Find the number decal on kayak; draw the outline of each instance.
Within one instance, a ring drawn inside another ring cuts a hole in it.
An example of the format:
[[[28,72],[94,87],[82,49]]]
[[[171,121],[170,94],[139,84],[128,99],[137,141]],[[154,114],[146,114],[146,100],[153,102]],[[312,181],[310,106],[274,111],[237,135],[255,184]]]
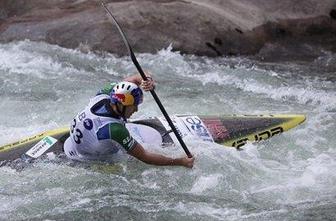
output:
[[[199,137],[203,140],[207,141],[214,142],[212,137],[207,129],[199,117],[195,116],[192,116],[184,118],[183,122],[187,127],[189,130],[190,131]]]

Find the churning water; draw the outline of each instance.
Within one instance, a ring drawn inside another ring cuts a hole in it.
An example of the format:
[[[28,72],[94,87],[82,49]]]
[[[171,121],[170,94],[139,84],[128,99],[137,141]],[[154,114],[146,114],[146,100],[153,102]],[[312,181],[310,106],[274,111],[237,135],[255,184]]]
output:
[[[188,142],[187,146],[196,158],[194,169],[175,167],[154,167],[128,157],[112,166],[96,167],[77,166],[58,158],[39,161],[19,169],[8,166],[0,166],[0,220],[287,220],[336,220],[336,96],[335,73],[328,68],[336,59],[336,55],[326,53],[314,62],[312,66],[293,64],[260,64],[245,58],[208,58],[182,55],[168,48],[153,54],[137,54],[141,66],[153,74],[157,83],[157,93],[169,114],[257,114],[280,113],[305,113],[308,121],[298,127],[262,143],[246,145],[243,151],[198,141]],[[97,90],[110,81],[117,81],[137,71],[128,57],[119,58],[109,54],[99,55],[87,54],[42,43],[24,41],[0,45],[0,146],[42,131],[68,125],[74,115],[84,107]],[[160,110],[148,93],[136,117],[160,116]],[[170,156],[184,156],[183,150],[178,146],[162,148],[148,145],[148,149]]]

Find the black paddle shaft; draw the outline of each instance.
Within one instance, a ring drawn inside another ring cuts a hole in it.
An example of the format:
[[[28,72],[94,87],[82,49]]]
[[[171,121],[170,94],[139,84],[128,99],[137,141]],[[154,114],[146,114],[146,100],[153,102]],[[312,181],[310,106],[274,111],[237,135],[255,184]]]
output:
[[[105,6],[104,2],[102,2],[102,5],[106,11],[110,16],[117,27],[122,37],[124,43],[127,48],[132,61],[136,67],[142,78],[146,81],[147,77],[141,67],[137,60],[135,55],[123,31],[117,21],[112,14],[109,9]],[[180,135],[169,116],[166,111],[155,91],[153,88],[150,92],[160,109],[168,123],[178,140],[185,152],[188,157],[191,158],[192,156],[184,142]]]

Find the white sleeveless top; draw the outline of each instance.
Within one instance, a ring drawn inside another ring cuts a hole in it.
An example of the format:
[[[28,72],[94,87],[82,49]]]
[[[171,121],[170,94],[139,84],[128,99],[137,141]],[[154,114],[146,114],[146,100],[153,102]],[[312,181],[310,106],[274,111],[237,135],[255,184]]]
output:
[[[110,139],[98,140],[97,134],[98,130],[108,124],[113,123],[117,123],[125,125],[124,119],[118,119],[109,117],[97,116],[91,112],[91,108],[99,102],[105,99],[110,99],[108,95],[103,94],[94,97],[90,101],[87,107],[74,118],[70,127],[70,134],[69,138],[65,141],[64,146],[64,151],[67,156],[72,159],[81,161],[86,160],[103,160],[108,159],[120,149],[122,149],[120,144]]]

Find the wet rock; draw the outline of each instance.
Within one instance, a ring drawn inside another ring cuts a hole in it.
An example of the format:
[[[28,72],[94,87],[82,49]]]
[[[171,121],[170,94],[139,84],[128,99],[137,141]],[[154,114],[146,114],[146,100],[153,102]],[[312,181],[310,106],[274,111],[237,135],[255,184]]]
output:
[[[187,0],[183,1],[165,0],[140,0],[136,1],[124,0],[105,0],[107,6],[114,14],[126,33],[131,44],[136,52],[149,52],[153,53],[172,44],[174,49],[183,53],[211,56],[234,55],[257,55],[260,59],[269,60],[299,59],[310,60],[316,56],[316,51],[327,50],[335,52],[336,26],[335,0],[309,0],[303,1],[279,0]],[[78,48],[84,51],[108,51],[122,56],[127,53],[117,30],[109,20],[99,1],[95,0],[15,0],[1,0],[0,5],[0,42],[6,42],[25,39],[36,41],[43,41],[69,48]]]
[[[336,9],[332,9],[329,14],[332,19],[336,19]]]

